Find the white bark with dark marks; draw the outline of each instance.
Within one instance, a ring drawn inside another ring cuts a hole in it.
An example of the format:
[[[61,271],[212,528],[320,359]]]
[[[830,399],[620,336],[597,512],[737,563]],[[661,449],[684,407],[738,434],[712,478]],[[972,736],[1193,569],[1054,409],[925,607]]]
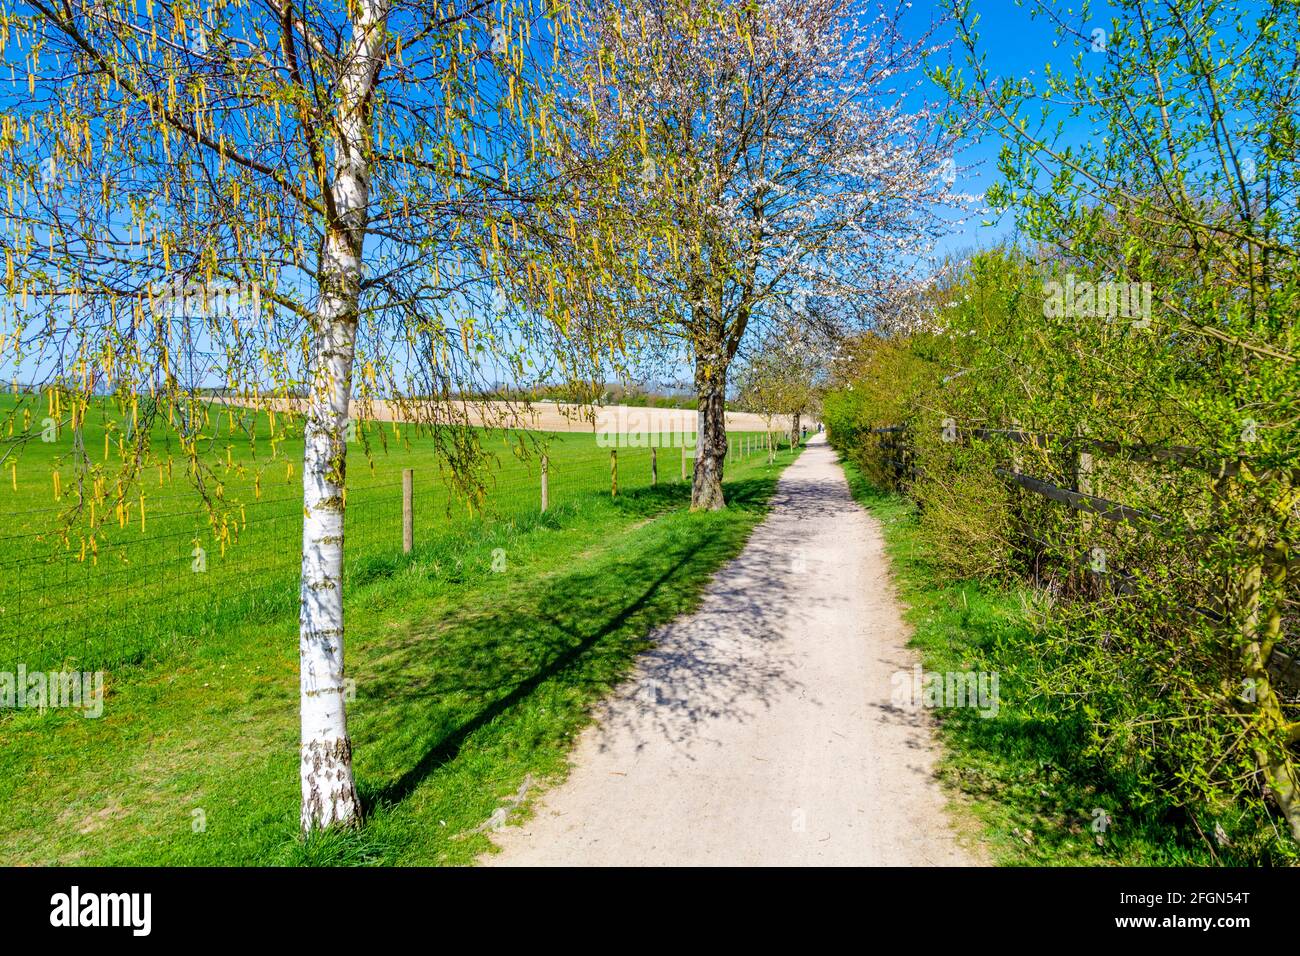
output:
[[[303,468],[304,510],[300,616],[301,761],[302,830],[356,822],[362,813],[352,774],[350,738],[347,731],[343,601],[344,499],[347,448],[346,437],[358,321],[363,239],[368,220],[371,137],[368,103],[380,67],[387,3],[362,0],[355,8],[349,57],[339,87],[339,105],[333,131],[333,173],[318,272],[319,297],[316,313]]]

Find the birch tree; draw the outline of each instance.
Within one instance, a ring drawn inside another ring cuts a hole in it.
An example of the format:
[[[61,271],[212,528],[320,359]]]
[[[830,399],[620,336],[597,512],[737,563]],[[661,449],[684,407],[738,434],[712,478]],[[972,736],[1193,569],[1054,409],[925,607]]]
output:
[[[541,197],[528,170],[557,128],[534,60],[565,28],[529,0],[518,2],[367,0],[0,0],[0,43],[12,72],[0,119],[0,166],[6,189],[4,304],[0,350],[14,374],[45,383],[40,400],[77,428],[97,391],[108,389],[133,424],[147,417],[170,422],[220,533],[231,534],[230,507],[189,423],[208,414],[195,383],[217,383],[233,404],[301,412],[304,443],[300,623],[302,828],[352,823],[360,816],[346,720],[342,568],[348,421],[374,397],[436,399],[406,406],[407,417],[430,425],[441,455],[463,476],[474,462],[475,440],[456,398],[479,382],[483,355],[494,354],[524,379],[563,335],[544,305],[521,318],[512,305],[518,288],[557,281],[554,263],[513,257],[520,212]],[[113,482],[85,481],[91,543],[98,497],[122,497],[151,456],[147,426],[120,450]],[[290,428],[281,414],[271,446]]]
[[[563,60],[575,133],[561,159],[567,169],[614,168],[620,172],[590,185],[578,215],[603,216],[605,246],[615,249],[614,281],[605,288],[633,349],[684,359],[692,364],[701,422],[692,489],[692,509],[721,509],[728,372],[743,342],[783,314],[796,295],[808,303],[804,320],[832,326],[887,302],[893,289],[940,228],[934,204],[951,200],[948,144],[925,105],[908,110],[904,100],[930,42],[925,32],[907,39],[899,25],[905,3],[888,8],[849,0],[765,0],[756,4],[721,0],[629,0],[619,3],[588,3]]]

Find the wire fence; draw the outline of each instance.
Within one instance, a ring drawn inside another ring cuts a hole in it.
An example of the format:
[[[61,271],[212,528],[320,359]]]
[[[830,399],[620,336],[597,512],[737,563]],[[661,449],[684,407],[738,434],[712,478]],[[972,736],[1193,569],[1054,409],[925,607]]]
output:
[[[223,547],[193,491],[178,493],[161,486],[143,497],[136,511],[97,534],[92,548],[68,544],[58,532],[58,508],[9,511],[0,538],[0,671],[108,668],[158,657],[179,646],[191,646],[235,619],[283,617],[297,614],[303,502],[297,480],[287,477],[284,484],[240,506],[237,534]],[[431,451],[416,449],[398,463],[413,472],[409,532],[418,550],[477,523],[508,524],[542,511],[542,460],[505,458],[488,480],[487,499],[476,512],[452,491]],[[362,465],[349,475],[345,515],[346,583],[372,562],[401,556],[406,525],[402,474],[390,467],[371,472]],[[545,464],[548,511],[612,492],[611,450],[572,440],[552,446]],[[677,447],[623,447],[617,449],[617,489],[627,494],[651,486],[653,456],[659,485],[689,480],[694,459]],[[731,434],[731,458],[736,461],[767,454],[764,435]]]

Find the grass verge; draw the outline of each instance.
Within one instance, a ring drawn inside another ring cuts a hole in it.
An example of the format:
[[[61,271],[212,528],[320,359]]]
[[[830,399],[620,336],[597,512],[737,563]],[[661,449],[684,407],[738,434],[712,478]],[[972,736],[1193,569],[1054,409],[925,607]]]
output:
[[[359,563],[348,578],[348,668],[358,687],[349,715],[358,785],[368,813],[363,827],[306,841],[297,836],[297,631],[295,617],[274,606],[210,634],[184,656],[111,670],[103,718],[90,720],[70,711],[12,712],[0,721],[0,864],[160,865],[341,864],[467,864],[490,845],[480,827],[528,778],[547,785],[564,777],[572,737],[588,722],[590,707],[628,673],[650,630],[695,606],[713,571],[737,553],[764,514],[779,471],[792,459],[787,451],[774,467],[757,458],[728,465],[728,509],[719,513],[689,514],[687,485],[675,481],[618,496],[591,494],[531,518],[458,527],[428,539],[409,556],[384,555]]]

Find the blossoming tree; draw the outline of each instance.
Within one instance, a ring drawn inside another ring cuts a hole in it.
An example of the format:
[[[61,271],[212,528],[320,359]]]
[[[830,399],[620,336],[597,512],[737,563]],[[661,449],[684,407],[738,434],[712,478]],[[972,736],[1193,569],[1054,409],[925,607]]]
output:
[[[916,71],[930,47],[927,30],[903,30],[906,3],[872,16],[859,0],[765,0],[759,4],[720,0],[634,0],[613,5],[591,0],[563,58],[575,135],[562,143],[565,169],[622,170],[590,184],[575,217],[602,215],[604,248],[585,249],[584,256],[611,261],[603,299],[614,303],[630,349],[692,363],[700,423],[691,502],[694,509],[721,509],[728,371],[745,339],[793,310],[803,322],[830,327],[886,309],[901,278],[913,268],[940,226],[935,205],[952,199],[948,143],[927,105],[915,99]]]

